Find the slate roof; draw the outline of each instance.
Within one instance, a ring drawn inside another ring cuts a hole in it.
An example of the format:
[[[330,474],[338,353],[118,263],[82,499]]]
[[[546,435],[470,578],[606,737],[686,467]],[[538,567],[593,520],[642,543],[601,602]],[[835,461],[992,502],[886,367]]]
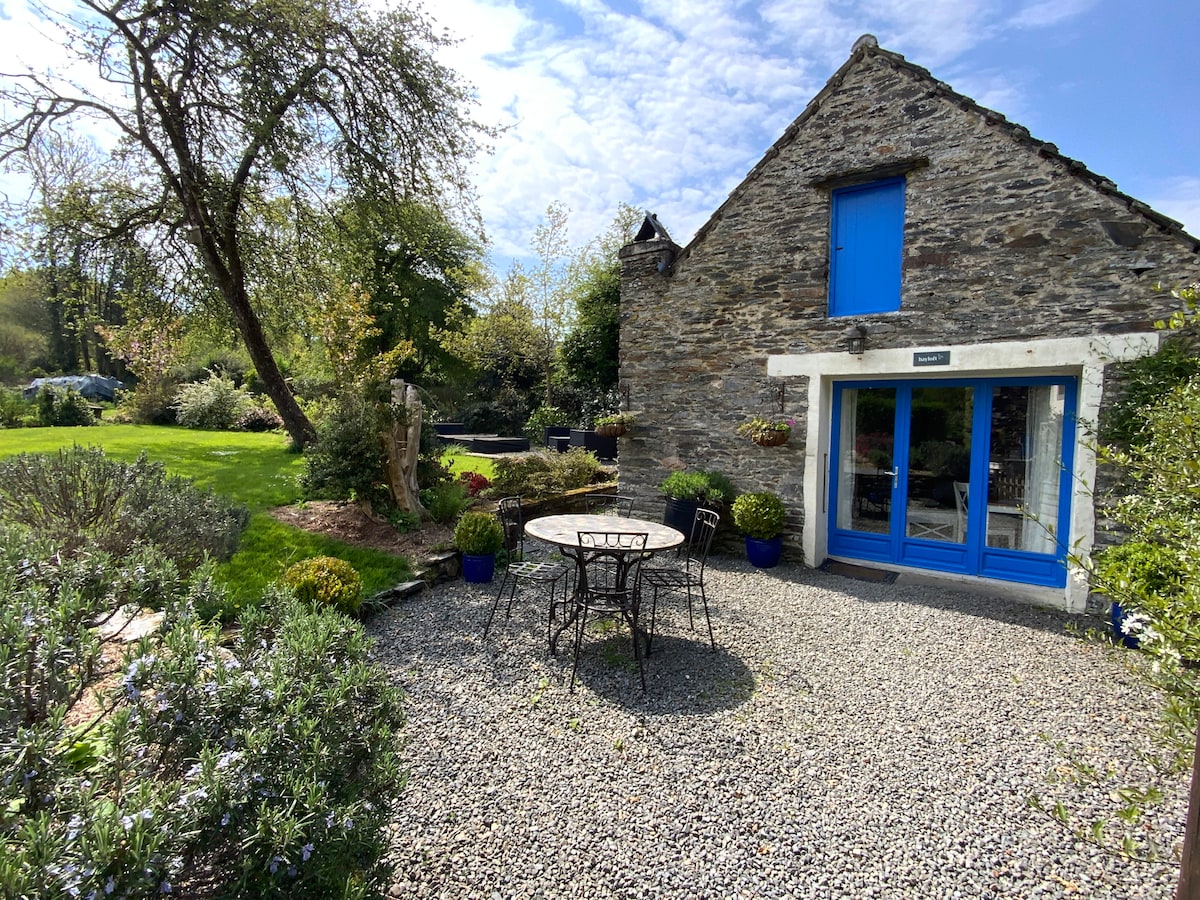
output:
[[[1002,130],[1014,140],[1028,147],[1042,157],[1058,162],[1072,174],[1095,189],[1116,199],[1163,231],[1172,234],[1190,246],[1192,252],[1200,252],[1200,240],[1186,232],[1181,223],[1156,211],[1143,202],[1118,190],[1115,182],[1092,171],[1080,161],[1060,153],[1056,145],[1033,137],[1027,128],[1009,120],[1002,114],[979,104],[933,76],[927,69],[910,62],[901,54],[881,48],[873,35],[865,34],[854,43],[850,56],[738,185],[698,231],[676,260],[684,258],[700,242],[722,217],[726,209],[735,203],[747,184],[753,181],[779,152],[793,141],[803,126],[820,108],[824,99],[838,89],[853,66],[868,55],[881,58],[897,69],[905,70],[930,86],[937,95],[962,109],[981,116],[985,123]]]

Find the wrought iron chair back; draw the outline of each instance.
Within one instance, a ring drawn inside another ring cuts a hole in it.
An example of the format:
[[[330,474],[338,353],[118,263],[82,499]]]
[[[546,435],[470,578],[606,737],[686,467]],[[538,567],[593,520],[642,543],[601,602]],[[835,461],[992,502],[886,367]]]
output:
[[[588,514],[601,514],[626,517],[632,517],[633,497],[617,494],[590,494],[585,496],[585,508]]]
[[[635,658],[637,662],[643,690],[645,682],[641,645],[644,637],[638,622],[638,610],[640,598],[640,572],[648,536],[646,532],[594,532],[578,531],[576,587],[574,595],[575,635],[574,660],[570,685],[573,690],[583,636],[589,615],[620,615],[630,627]]]
[[[519,496],[500,499],[497,512],[504,534],[504,544],[507,560],[497,593],[486,621],[483,636],[486,641],[496,611],[507,593],[506,619],[510,616],[517,589],[523,582],[548,586],[547,639],[551,654],[555,649],[555,636],[553,629],[556,613],[568,606],[570,567],[560,562],[539,562],[525,559],[523,512]],[[563,585],[561,599],[557,599],[556,590],[560,580]]]
[[[522,559],[524,548],[524,527],[523,514],[520,497],[503,497],[499,502],[497,511],[504,533],[504,549],[510,561]]]
[[[651,591],[650,625],[647,633],[646,650],[648,656],[653,642],[657,612],[658,597],[660,592],[686,594],[689,625],[694,631],[693,596],[698,595],[703,607],[711,645],[715,651],[715,641],[705,588],[704,572],[711,547],[719,522],[719,514],[711,509],[699,508],[693,521],[690,538],[682,567],[648,567],[641,574],[643,582]]]

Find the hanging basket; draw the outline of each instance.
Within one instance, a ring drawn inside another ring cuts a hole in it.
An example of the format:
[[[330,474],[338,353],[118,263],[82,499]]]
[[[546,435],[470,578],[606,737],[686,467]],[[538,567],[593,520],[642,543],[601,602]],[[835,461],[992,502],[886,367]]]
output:
[[[605,424],[595,426],[594,431],[599,435],[605,437],[619,437],[625,435],[628,430],[627,426],[623,424]]]
[[[761,446],[776,446],[781,445],[787,442],[789,438],[789,432],[775,430],[773,431],[765,431],[755,435],[752,439],[755,443]]]

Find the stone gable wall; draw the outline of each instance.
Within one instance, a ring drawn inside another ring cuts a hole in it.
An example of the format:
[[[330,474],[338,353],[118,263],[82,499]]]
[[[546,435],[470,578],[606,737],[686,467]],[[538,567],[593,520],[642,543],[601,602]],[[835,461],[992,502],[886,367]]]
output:
[[[1200,271],[1193,246],[1072,173],[1063,159],[1040,154],[976,109],[963,109],[933,83],[883,55],[868,52],[845,70],[843,80],[800,120],[795,140],[778,144],[685,251],[661,240],[630,244],[622,251],[621,375],[639,424],[620,446],[621,491],[636,495],[642,512],[660,512],[657,485],[674,467],[719,469],[742,490],[774,489],[790,507],[790,539],[799,539],[806,386],[793,378],[784,385],[782,413],[797,420],[791,442],[764,449],[735,436],[736,425],[753,415],[781,415],[778,385],[766,379],[767,355],[843,350],[845,329],[859,321],[869,326],[868,348],[962,344],[1083,335],[1104,331],[1141,330],[1173,309],[1171,299],[1153,287],[1195,281]],[[907,176],[902,296],[900,312],[830,319],[827,310],[830,190],[813,183],[918,160]],[[666,276],[658,270],[664,259],[675,263]]]

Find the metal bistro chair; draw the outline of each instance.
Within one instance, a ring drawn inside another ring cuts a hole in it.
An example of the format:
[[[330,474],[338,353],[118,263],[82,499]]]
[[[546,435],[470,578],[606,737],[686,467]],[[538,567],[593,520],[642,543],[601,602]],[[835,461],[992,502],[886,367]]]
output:
[[[483,632],[483,640],[486,641],[495,613],[507,589],[506,619],[509,618],[517,589],[522,582],[549,586],[549,604],[547,624],[548,645],[552,654],[555,648],[551,637],[556,605],[566,607],[568,600],[568,582],[570,567],[563,563],[538,562],[525,559],[523,514],[519,497],[507,497],[499,501],[498,513],[504,532],[504,547],[507,557],[507,564]],[[556,601],[556,589],[560,579],[563,583],[562,600]]]
[[[575,628],[574,657],[569,690],[573,691],[583,636],[589,616],[621,616],[630,627],[633,647],[643,691],[646,687],[642,653],[639,643],[640,631],[638,616],[641,565],[644,558],[648,534],[644,532],[578,532],[577,582],[573,600],[573,612]]]
[[[588,514],[602,514],[626,517],[632,517],[633,497],[616,494],[590,494],[585,496],[585,509]]]
[[[712,510],[700,508],[696,513],[682,567],[646,567],[641,573],[642,585],[651,591],[651,608],[646,651],[649,656],[654,635],[659,592],[686,594],[690,628],[695,631],[693,613],[693,597],[697,593],[703,606],[712,648],[716,649],[714,636],[706,596],[704,575],[707,558],[719,521],[719,514]]]

